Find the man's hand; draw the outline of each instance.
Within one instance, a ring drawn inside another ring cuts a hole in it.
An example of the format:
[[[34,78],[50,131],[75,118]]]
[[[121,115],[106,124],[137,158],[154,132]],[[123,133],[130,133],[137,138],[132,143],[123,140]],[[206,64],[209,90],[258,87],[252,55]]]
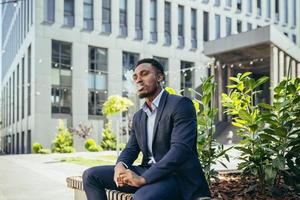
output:
[[[137,174],[132,171],[128,169],[126,170],[124,171],[126,172],[121,172],[120,176],[123,182],[124,183],[131,186],[136,187],[140,187],[146,184],[146,180],[142,176],[138,176]]]
[[[125,184],[122,179],[120,175],[122,175],[120,174],[126,172],[126,169],[122,163],[117,163],[114,169],[114,180],[117,186],[117,187],[121,187],[125,185]]]

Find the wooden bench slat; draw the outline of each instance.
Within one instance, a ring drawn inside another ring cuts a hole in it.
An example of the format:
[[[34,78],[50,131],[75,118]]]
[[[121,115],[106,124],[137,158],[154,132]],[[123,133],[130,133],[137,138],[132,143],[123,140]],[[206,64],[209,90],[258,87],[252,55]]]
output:
[[[120,192],[121,191],[111,190],[106,190],[106,192],[108,200],[132,200],[132,194]],[[67,177],[66,181],[67,183],[67,187],[77,190],[84,191],[83,186],[82,177],[80,176],[75,176],[71,177]]]

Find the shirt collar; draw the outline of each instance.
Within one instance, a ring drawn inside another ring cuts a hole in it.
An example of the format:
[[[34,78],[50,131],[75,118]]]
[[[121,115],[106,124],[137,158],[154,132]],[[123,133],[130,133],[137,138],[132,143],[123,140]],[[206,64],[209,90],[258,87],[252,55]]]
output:
[[[160,101],[162,95],[164,91],[164,89],[161,90],[161,91],[155,98],[152,102],[151,105],[152,111],[153,111],[158,108]],[[143,111],[147,113],[147,111],[149,112],[150,110],[146,103],[147,102],[145,102],[142,107]]]

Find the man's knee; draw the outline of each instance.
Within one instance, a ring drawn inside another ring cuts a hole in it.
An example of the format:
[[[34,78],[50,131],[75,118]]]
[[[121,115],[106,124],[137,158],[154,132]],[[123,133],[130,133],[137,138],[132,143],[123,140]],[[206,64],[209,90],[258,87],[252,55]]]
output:
[[[94,178],[94,172],[93,168],[88,168],[90,169],[86,169],[83,173],[82,177],[83,183],[84,186],[92,182]]]
[[[150,191],[148,192],[147,192],[142,189],[140,189],[136,191],[133,195],[133,200],[156,200],[158,199],[154,197]]]

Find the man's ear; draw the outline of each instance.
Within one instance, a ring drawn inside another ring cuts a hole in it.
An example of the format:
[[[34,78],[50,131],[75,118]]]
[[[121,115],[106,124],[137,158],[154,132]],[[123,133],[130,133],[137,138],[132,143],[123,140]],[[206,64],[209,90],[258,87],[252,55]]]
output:
[[[158,82],[162,82],[164,79],[164,75],[160,73],[158,75]]]

